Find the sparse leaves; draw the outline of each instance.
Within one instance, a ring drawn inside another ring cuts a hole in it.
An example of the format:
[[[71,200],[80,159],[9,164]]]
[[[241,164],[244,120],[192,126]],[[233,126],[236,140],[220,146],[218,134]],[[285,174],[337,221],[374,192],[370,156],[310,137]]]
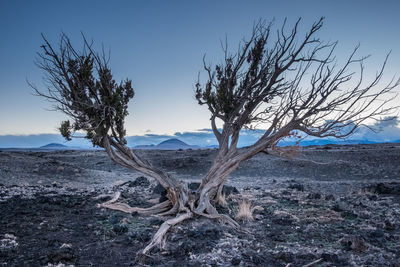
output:
[[[400,82],[395,80],[388,84],[380,85],[387,59],[370,83],[364,83],[364,61],[367,57],[356,58],[357,46],[341,66],[335,60],[336,43],[325,43],[315,36],[322,26],[324,18],[320,18],[302,37],[298,30],[300,19],[296,22],[291,30],[286,30],[286,19],[276,34],[272,30],[272,23],[259,22],[254,26],[250,39],[241,43],[237,52],[232,54],[227,49],[227,45],[223,46],[224,60],[213,67],[204,63],[204,69],[208,78],[202,83],[199,79],[196,85],[196,98],[201,106],[206,104],[211,113],[212,127],[222,150],[236,149],[237,142],[240,130],[244,128],[254,129],[261,124],[266,129],[265,133],[251,149],[254,154],[276,145],[280,140],[291,135],[296,131],[318,137],[333,137],[342,138],[352,134],[357,127],[369,119],[392,114],[399,107],[387,105],[397,96],[391,94]],[[217,118],[223,122],[222,132],[215,127]],[[353,70],[359,66],[359,72]]]
[[[44,91],[34,88],[38,95],[45,97],[56,104],[56,109],[61,110],[73,120],[72,124],[68,121],[62,123],[60,130],[61,134],[69,141],[71,137],[71,131],[82,131],[86,132],[86,138],[91,140],[94,146],[103,146],[103,137],[110,135],[119,143],[124,145],[126,142],[124,138],[126,134],[124,124],[124,120],[128,113],[127,109],[129,101],[134,96],[134,92],[131,80],[126,80],[118,83],[114,80],[106,58],[96,53],[84,37],[84,49],[81,51],[76,51],[72,46],[68,37],[62,33],[58,50],[56,52],[44,36],[43,37],[42,53],[38,53],[38,59],[36,63],[44,72],[48,90]]]
[[[71,128],[70,121],[68,120],[66,121],[62,121],[60,127],[58,129],[63,137],[67,140],[69,141],[72,140],[71,137]]]

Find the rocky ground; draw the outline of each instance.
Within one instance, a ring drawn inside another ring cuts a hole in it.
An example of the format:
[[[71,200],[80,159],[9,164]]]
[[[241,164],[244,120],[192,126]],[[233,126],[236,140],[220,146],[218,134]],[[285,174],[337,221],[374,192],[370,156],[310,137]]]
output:
[[[168,236],[165,251],[155,251],[140,264],[154,266],[301,266],[314,262],[314,266],[400,266],[400,143],[375,145],[306,147],[296,158],[290,159],[261,154],[243,164],[232,174],[227,187],[227,203],[218,207],[220,212],[235,217],[240,203],[246,200],[255,208],[252,220],[239,221],[243,230],[239,232],[206,219],[201,219],[184,222],[173,229]],[[8,151],[2,150],[0,156],[0,266],[137,266],[136,253],[147,244],[162,222],[160,218],[128,214],[97,208],[96,204],[106,200],[95,198],[101,194],[122,191],[122,200],[133,206],[148,207],[158,202],[163,193],[158,186],[139,174],[113,164],[102,151]],[[145,158],[189,183],[193,189],[210,166],[216,154],[215,150],[190,150],[186,151],[137,151]]]

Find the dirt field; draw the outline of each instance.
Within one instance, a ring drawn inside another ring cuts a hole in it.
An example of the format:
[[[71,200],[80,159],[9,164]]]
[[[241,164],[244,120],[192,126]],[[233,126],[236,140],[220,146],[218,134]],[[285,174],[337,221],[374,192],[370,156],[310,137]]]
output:
[[[340,146],[332,145],[304,148],[299,156],[292,160],[261,154],[243,164],[231,175],[228,184],[232,193],[227,196],[227,205],[218,207],[220,212],[235,217],[240,201],[247,200],[259,208],[254,213],[254,221],[239,221],[245,232],[237,232],[227,227],[205,219],[188,221],[174,228],[168,236],[165,251],[155,251],[141,264],[161,266],[280,266],[301,266],[317,260],[316,266],[400,266],[400,144],[380,144],[375,145]],[[145,246],[162,222],[161,218],[122,213],[95,207],[103,201],[93,198],[101,194],[122,191],[123,200],[132,205],[146,207],[162,198],[162,193],[153,181],[148,180],[137,173],[116,165],[101,151],[18,151],[2,150],[0,156],[0,266],[137,266],[136,253]],[[193,189],[210,166],[216,154],[216,150],[190,150],[186,151],[138,151],[144,158],[168,171],[173,175],[188,182]]]

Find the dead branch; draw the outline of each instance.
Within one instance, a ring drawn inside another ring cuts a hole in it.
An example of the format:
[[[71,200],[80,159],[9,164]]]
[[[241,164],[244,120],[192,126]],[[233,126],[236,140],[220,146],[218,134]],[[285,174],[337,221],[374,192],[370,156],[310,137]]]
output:
[[[312,262],[305,265],[302,266],[304,267],[310,267],[315,265],[323,261],[323,258],[319,258],[321,259],[318,259]]]
[[[283,156],[289,152],[278,146],[279,141],[287,137],[297,137],[301,133],[317,137],[330,137],[343,138],[350,135],[367,120],[389,115],[398,110],[398,105],[392,105],[397,96],[394,92],[400,82],[394,79],[386,84],[382,83],[384,71],[388,59],[388,55],[372,81],[365,82],[364,67],[367,57],[357,57],[358,46],[353,49],[344,63],[338,64],[335,59],[336,42],[330,43],[323,42],[316,35],[323,25],[324,18],[320,18],[302,37],[297,30],[301,20],[297,20],[292,29],[287,30],[286,19],[273,38],[272,23],[259,22],[255,25],[249,40],[241,43],[237,52],[232,54],[227,51],[227,45],[223,46],[223,62],[214,66],[207,65],[203,58],[206,80],[202,83],[199,78],[196,84],[196,98],[199,104],[207,106],[211,114],[211,125],[219,143],[219,150],[213,165],[202,182],[198,191],[202,208],[206,206],[203,198],[220,194],[219,189],[231,172],[242,162],[261,152]],[[241,150],[236,149],[240,133],[243,128],[253,129],[261,124],[265,129],[264,133],[253,145]],[[215,130],[216,118],[223,123],[222,131]]]

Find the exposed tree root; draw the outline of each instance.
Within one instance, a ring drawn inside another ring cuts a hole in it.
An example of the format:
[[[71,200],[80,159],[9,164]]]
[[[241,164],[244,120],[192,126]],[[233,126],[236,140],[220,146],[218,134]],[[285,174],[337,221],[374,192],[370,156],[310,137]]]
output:
[[[127,213],[137,212],[141,214],[161,216],[167,216],[171,215],[176,216],[165,221],[160,227],[153,237],[150,243],[144,248],[139,256],[140,261],[144,260],[153,248],[157,246],[162,249],[165,245],[166,235],[171,227],[183,221],[194,217],[195,216],[203,217],[219,221],[221,223],[226,224],[234,228],[235,230],[242,231],[239,224],[235,220],[224,214],[220,214],[210,202],[209,198],[205,198],[202,205],[193,200],[196,197],[193,195],[189,197],[186,190],[183,190],[174,195],[178,197],[173,205],[171,200],[164,201],[149,208],[144,208],[132,207],[125,203],[117,202],[121,195],[120,191],[115,193],[111,200],[97,205],[97,206],[120,211]]]
[[[214,213],[216,214],[209,214],[201,212],[195,212],[196,215],[202,216],[210,219],[214,219],[217,220],[221,223],[225,223],[232,227],[236,230],[238,230],[240,229],[240,225],[234,220],[228,216],[224,214]]]
[[[308,264],[302,266],[305,267],[310,267],[315,265],[323,261],[323,258],[320,258]]]
[[[121,192],[116,192],[113,198],[110,200],[106,202],[96,205],[99,207],[104,207],[109,209],[121,211],[127,213],[137,212],[141,214],[149,214],[147,215],[155,214],[159,214],[168,211],[168,210],[171,206],[171,201],[169,200],[160,203],[148,208],[144,208],[132,207],[129,205],[125,203],[120,203],[116,202],[119,198],[121,194]]]
[[[191,211],[179,214],[174,218],[168,220],[163,223],[153,237],[151,241],[141,252],[139,256],[139,261],[143,261],[149,254],[153,248],[158,247],[162,250],[165,246],[166,235],[170,228],[188,219],[192,218],[196,215],[204,217],[211,219],[215,219],[222,223],[226,223],[231,226],[236,230],[240,231],[240,225],[235,221],[228,216],[223,214],[209,214]]]
[[[99,195],[98,195],[92,198],[92,199],[97,200],[102,200],[110,197],[113,198],[115,194],[101,194]]]
[[[185,220],[193,217],[193,213],[191,212],[187,212],[189,213],[185,213],[178,215],[177,216],[177,217],[170,219],[164,222],[153,237],[150,243],[143,249],[142,254],[148,254],[154,247],[158,246],[162,249],[165,245],[165,239],[167,231],[173,226]]]
[[[240,229],[240,225],[234,220],[228,216],[227,215],[218,213],[218,212],[214,206],[208,201],[206,208],[206,213],[203,212],[198,214],[211,219],[215,219],[217,220],[221,223],[225,223],[238,230]]]
[[[178,213],[179,207],[178,208],[179,204],[177,203],[175,203],[173,207],[170,209],[164,212],[157,214],[159,216],[168,216],[173,215]]]

